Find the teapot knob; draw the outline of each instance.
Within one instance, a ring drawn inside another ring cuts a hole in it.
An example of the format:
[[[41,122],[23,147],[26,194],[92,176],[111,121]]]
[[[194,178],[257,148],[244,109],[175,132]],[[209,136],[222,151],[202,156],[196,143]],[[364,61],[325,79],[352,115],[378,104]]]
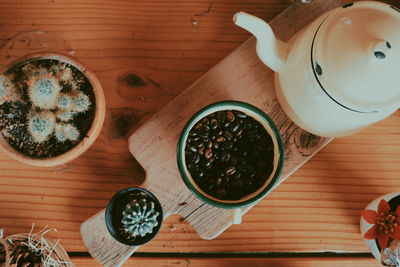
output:
[[[378,60],[381,61],[385,59],[387,59],[391,52],[392,47],[390,43],[390,42],[383,40],[379,40],[379,41],[374,43],[372,46],[372,57],[374,60]]]

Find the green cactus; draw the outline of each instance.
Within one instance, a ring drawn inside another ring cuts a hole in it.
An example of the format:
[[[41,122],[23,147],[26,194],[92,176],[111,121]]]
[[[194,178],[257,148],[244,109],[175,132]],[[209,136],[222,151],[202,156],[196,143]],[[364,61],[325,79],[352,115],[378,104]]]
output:
[[[79,131],[74,125],[70,124],[57,123],[55,126],[55,133],[56,139],[60,142],[65,142],[66,140],[75,141],[79,139],[80,133]]]
[[[147,234],[152,233],[154,228],[158,225],[157,217],[159,216],[159,212],[155,211],[155,204],[153,201],[143,198],[138,200],[134,199],[127,204],[123,212],[122,223],[123,231],[127,234],[133,238],[139,236],[143,237]]]
[[[64,130],[64,125],[62,124],[56,124],[55,127],[55,136],[58,141],[62,143],[68,140],[68,138],[65,133]]]
[[[88,110],[91,104],[88,96],[83,93],[79,91],[73,98],[74,104],[72,108],[72,110],[79,112],[84,112]]]
[[[62,69],[58,69],[58,75],[57,75],[59,79],[64,81],[68,81],[73,79],[72,72],[70,68],[65,68],[65,66],[61,65],[60,68]]]
[[[69,95],[65,94],[60,94],[58,98],[58,101],[57,108],[64,110],[70,110],[72,108],[73,104],[72,98]]]
[[[76,127],[71,124],[65,124],[63,129],[65,134],[69,140],[74,141],[78,140],[79,136],[80,136],[80,132],[79,131]]]
[[[59,110],[55,112],[55,114],[56,118],[64,122],[67,122],[74,118],[73,117],[75,113],[67,110]]]
[[[52,66],[50,70],[42,67],[36,67],[30,63],[21,68],[26,73],[29,99],[32,104],[32,109],[28,118],[28,129],[30,134],[35,142],[40,143],[46,141],[50,135],[54,132],[56,139],[61,142],[68,140],[74,142],[78,140],[80,136],[80,132],[75,126],[68,122],[72,121],[74,117],[77,113],[85,112],[90,108],[91,104],[89,97],[78,89],[73,78],[72,70],[63,63]],[[7,101],[19,99],[15,93],[15,89],[13,84],[7,76],[0,76],[0,105]],[[63,89],[66,84],[68,89]]]
[[[15,101],[19,98],[15,88],[13,84],[7,76],[0,76],[0,105],[3,104],[8,101]]]
[[[44,112],[36,113],[31,113],[29,117],[28,118],[28,129],[29,133],[32,137],[33,140],[38,143],[44,142],[53,132],[55,125],[55,119],[54,114],[48,111],[42,111]]]
[[[41,75],[35,77],[29,81],[29,90],[28,88],[29,96],[33,106],[43,109],[53,109],[57,107],[57,102],[59,94],[61,90],[61,87],[58,82],[54,77],[49,77],[49,75]]]

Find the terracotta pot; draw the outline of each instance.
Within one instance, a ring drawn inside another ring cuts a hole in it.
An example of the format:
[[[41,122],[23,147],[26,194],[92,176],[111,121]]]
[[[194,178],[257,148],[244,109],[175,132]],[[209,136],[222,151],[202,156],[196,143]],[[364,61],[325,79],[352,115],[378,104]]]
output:
[[[30,157],[18,151],[11,146],[4,137],[0,133],[0,148],[4,151],[11,157],[25,164],[36,166],[55,166],[64,164],[75,159],[85,152],[94,142],[98,136],[102,128],[105,116],[105,99],[102,87],[99,81],[93,72],[89,70],[80,62],[70,57],[61,54],[51,53],[36,53],[38,54],[33,54],[22,57],[11,63],[1,70],[2,73],[16,65],[29,61],[39,59],[50,59],[62,61],[73,66],[81,72],[88,80],[92,86],[92,89],[95,97],[96,107],[94,118],[91,127],[84,138],[70,150],[60,155],[50,158],[38,159]]]

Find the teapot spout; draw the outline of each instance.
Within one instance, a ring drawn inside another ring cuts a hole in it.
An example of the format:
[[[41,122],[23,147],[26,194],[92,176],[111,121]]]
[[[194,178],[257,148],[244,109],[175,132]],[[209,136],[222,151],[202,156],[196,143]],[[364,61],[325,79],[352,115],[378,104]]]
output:
[[[278,72],[283,68],[286,62],[287,57],[289,50],[289,46],[285,43],[277,39],[274,34],[270,26],[266,22],[259,18],[244,12],[237,12],[233,18],[234,23],[240,27],[248,31],[254,35],[257,39],[256,50],[257,54],[262,62],[275,71]]]

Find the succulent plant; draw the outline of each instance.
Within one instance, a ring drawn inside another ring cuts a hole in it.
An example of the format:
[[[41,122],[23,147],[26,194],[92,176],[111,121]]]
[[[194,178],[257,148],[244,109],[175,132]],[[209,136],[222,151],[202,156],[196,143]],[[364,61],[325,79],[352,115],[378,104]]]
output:
[[[60,142],[64,142],[68,140],[73,141],[75,141],[79,139],[80,133],[78,129],[74,126],[72,124],[68,124],[58,123],[55,126],[55,133],[56,139]]]
[[[49,68],[35,66],[31,63],[27,63],[21,69],[25,73],[26,77],[24,81],[28,87],[28,94],[32,107],[27,118],[27,124],[28,131],[34,142],[39,143],[46,141],[49,137],[54,132],[56,139],[61,142],[69,140],[74,142],[78,140],[80,136],[80,132],[71,122],[76,114],[81,112],[85,112],[90,108],[91,104],[90,98],[84,93],[77,88],[71,68],[64,63],[60,63],[53,65]],[[14,84],[8,76],[4,75],[0,77],[0,106],[8,101],[15,101],[20,99]]]
[[[64,122],[67,122],[74,118],[75,113],[68,110],[59,110],[55,112],[55,114],[56,118]]]
[[[134,237],[139,236],[143,237],[147,234],[152,233],[154,228],[158,225],[157,217],[159,216],[159,212],[155,210],[155,203],[152,201],[145,198],[139,199],[134,199],[129,202],[126,206],[123,212],[122,223],[122,227],[124,232],[133,238]]]
[[[88,96],[83,93],[79,91],[73,98],[74,104],[72,108],[72,110],[79,112],[84,112],[88,110],[91,104],[91,103]]]
[[[34,77],[28,83],[29,87],[28,92],[29,92],[29,96],[33,106],[43,109],[53,109],[57,107],[57,102],[59,94],[61,90],[61,87],[58,82],[56,78],[50,76],[50,74],[42,75]]]
[[[65,94],[60,94],[58,98],[57,108],[64,110],[70,110],[72,108],[73,104],[72,98],[69,95]]]
[[[69,140],[74,141],[78,140],[79,136],[80,136],[80,132],[79,131],[76,127],[71,124],[65,124],[63,129],[65,134]]]
[[[7,76],[0,76],[0,105],[8,101],[14,101],[18,99],[18,95],[15,88],[13,84]]]
[[[56,139],[60,142],[62,143],[68,140],[68,138],[65,133],[64,130],[64,125],[62,124],[58,124],[58,122],[55,126],[55,131],[54,129]]]
[[[60,65],[61,69],[58,70],[58,78],[61,80],[65,81],[72,80],[73,76],[72,77],[72,72],[70,68],[65,68],[65,65]]]
[[[42,111],[44,112],[30,114],[29,118],[28,119],[28,130],[30,134],[35,142],[40,143],[46,140],[53,132],[55,125],[55,119],[54,114],[48,111]]]

